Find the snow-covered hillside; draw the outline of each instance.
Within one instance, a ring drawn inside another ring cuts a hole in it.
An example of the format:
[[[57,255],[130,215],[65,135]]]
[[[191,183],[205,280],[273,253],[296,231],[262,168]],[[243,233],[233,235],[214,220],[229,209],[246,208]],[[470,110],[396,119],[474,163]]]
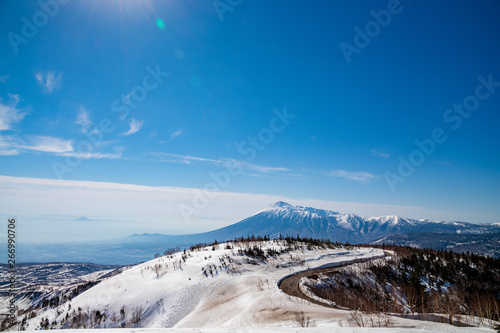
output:
[[[262,242],[221,244],[196,250],[176,253],[166,257],[161,257],[135,266],[102,282],[67,302],[45,311],[37,311],[36,316],[27,320],[27,330],[39,329],[41,325],[56,328],[113,328],[117,327],[178,328],[212,328],[219,332],[223,329],[282,329],[294,327],[294,316],[302,310],[317,323],[317,328],[309,330],[318,332],[348,325],[349,312],[312,304],[299,298],[289,296],[281,291],[278,286],[280,279],[300,271],[355,261],[364,258],[382,258],[384,254],[382,250],[367,248],[330,248],[293,245],[295,249],[279,254],[287,246],[284,240]],[[253,258],[243,254],[239,250],[251,249],[255,244],[272,256],[264,260]],[[437,328],[441,331],[456,332],[457,328],[442,324],[422,322],[417,325],[422,328]],[[400,326],[415,327],[415,321],[404,319],[395,319],[395,324]]]

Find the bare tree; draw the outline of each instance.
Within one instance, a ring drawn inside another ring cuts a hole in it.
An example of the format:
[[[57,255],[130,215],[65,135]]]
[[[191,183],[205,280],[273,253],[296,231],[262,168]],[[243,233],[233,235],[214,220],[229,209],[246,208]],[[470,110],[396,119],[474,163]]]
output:
[[[498,304],[496,304],[496,302],[494,298],[495,297],[490,294],[486,294],[482,299],[485,317],[489,320],[490,324],[493,324],[493,320],[499,320],[498,315]]]
[[[125,317],[125,306],[122,306],[121,310],[120,308],[120,314],[122,321]]]
[[[355,310],[357,311],[352,311],[350,314],[348,321],[350,324],[355,325],[359,327],[363,327],[367,326],[363,315],[361,311],[359,311]]]
[[[157,277],[161,277],[160,276],[162,273],[162,265],[158,263],[159,264],[155,264],[154,266],[154,270],[157,276]]]
[[[455,288],[449,288],[448,295],[447,293],[445,297],[444,308],[448,316],[448,323],[453,326],[454,320],[457,317],[457,319],[460,320],[457,316],[457,314],[459,314],[460,309],[459,304],[457,297],[458,293]]]
[[[392,320],[391,322],[391,317],[384,313],[372,313],[368,315],[371,325],[369,326],[376,327],[392,327],[393,325]]]
[[[104,317],[102,313],[98,310],[96,310],[94,314],[94,318],[95,324],[100,325],[102,320],[104,319]]]
[[[442,313],[444,308],[443,300],[440,293],[436,290],[432,290],[429,299],[429,310],[433,313]],[[440,319],[441,317],[441,321],[443,321],[443,317],[439,316]]]
[[[304,311],[298,311],[300,312],[295,312],[294,315],[293,322],[300,327],[316,327],[317,324],[316,321],[312,321],[310,317],[305,315]]]
[[[406,298],[408,304],[413,315],[416,311],[417,305],[417,302],[419,298],[418,292],[415,288],[415,287],[411,285],[406,287],[405,287],[403,291]]]
[[[142,306],[140,306],[135,308],[134,308],[132,312],[131,322],[135,325],[137,325],[140,321],[142,317],[142,314],[144,310]]]

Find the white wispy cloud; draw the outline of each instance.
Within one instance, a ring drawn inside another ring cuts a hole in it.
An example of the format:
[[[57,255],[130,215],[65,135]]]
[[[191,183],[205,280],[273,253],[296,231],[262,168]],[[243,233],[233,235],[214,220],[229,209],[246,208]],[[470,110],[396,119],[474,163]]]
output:
[[[49,136],[30,135],[24,140],[16,136],[0,136],[0,155],[7,156],[17,155],[28,150],[29,151],[52,153],[56,154],[73,151],[73,141]]]
[[[62,79],[62,72],[59,72],[56,76],[56,74],[57,73],[48,71],[44,72],[39,72],[35,73],[35,78],[42,88],[44,92],[50,94],[61,87]]]
[[[351,172],[338,169],[339,170],[335,170],[328,172],[328,175],[332,177],[336,177],[357,181],[363,183],[365,183],[377,178],[379,177],[375,175],[367,172]]]
[[[0,156],[10,156],[17,155],[28,152],[48,153],[56,156],[69,157],[75,157],[81,159],[122,159],[122,154],[125,149],[123,146],[114,146],[112,152],[93,151],[85,152],[76,151],[74,147],[75,145],[73,140],[69,140],[56,137],[35,135],[28,136],[21,138],[17,135],[13,136],[0,136]],[[106,147],[119,141],[115,140],[111,141],[103,142],[93,148],[93,149]]]
[[[183,134],[183,129],[180,129],[178,130],[173,133],[172,132],[171,139],[173,139]]]
[[[18,106],[20,99],[19,95],[14,95],[8,94],[10,100],[6,102],[0,101],[0,130],[11,130],[13,125],[23,120],[29,110],[24,108],[19,108]]]
[[[76,124],[81,126],[81,132],[84,133],[88,130],[88,128],[92,126],[92,122],[90,119],[90,117],[88,112],[83,106],[81,107],[80,107],[76,122],[75,121]]]
[[[0,156],[12,156],[20,154],[18,149],[11,149],[3,150],[5,149],[0,149]]]
[[[390,156],[390,154],[382,151],[376,148],[372,148],[370,152],[371,155],[383,158],[389,158]]]
[[[9,77],[9,75],[3,75],[1,76],[0,77],[0,82],[5,83],[6,83]]]
[[[67,140],[55,137],[47,136],[29,136],[29,144],[22,144],[18,145],[18,148],[36,151],[42,152],[53,153],[61,153],[68,152],[73,150],[73,140]]]
[[[158,158],[163,161],[174,163],[191,164],[195,162],[199,162],[211,164],[217,166],[229,168],[239,168],[253,171],[263,173],[268,173],[290,171],[289,169],[282,167],[268,167],[254,164],[244,161],[227,158],[213,159],[193,156],[187,155],[183,155],[173,154],[161,152],[154,152],[156,153],[151,153],[151,155]]]
[[[229,161],[204,158],[187,155],[182,155],[160,152],[155,152],[150,154],[160,159],[167,162],[187,164],[191,164],[194,162],[206,162],[210,163],[214,165],[222,166],[226,166],[233,165]]]
[[[88,159],[123,159],[122,154],[125,149],[125,147],[121,146],[115,146],[112,153],[94,152],[76,152],[78,151],[65,152],[57,155],[60,155],[58,156],[70,157],[74,157],[87,160]]]
[[[133,134],[137,132],[142,128],[144,121],[145,120],[139,121],[134,118],[132,118],[129,122],[130,129],[126,132],[122,134],[125,135],[125,136]]]
[[[111,146],[121,142],[121,140],[116,139],[114,140],[105,141],[97,142],[95,145],[95,147],[103,148]],[[95,128],[91,131],[91,134],[96,135],[100,132],[99,129]]]
[[[1,136],[0,134],[0,156],[9,156],[18,155],[20,151],[20,149],[15,146],[13,137],[9,136]]]
[[[268,167],[249,163],[245,161],[237,161],[235,162],[241,165],[241,166],[249,168],[251,170],[264,173],[281,172],[290,171],[290,169],[282,167]]]

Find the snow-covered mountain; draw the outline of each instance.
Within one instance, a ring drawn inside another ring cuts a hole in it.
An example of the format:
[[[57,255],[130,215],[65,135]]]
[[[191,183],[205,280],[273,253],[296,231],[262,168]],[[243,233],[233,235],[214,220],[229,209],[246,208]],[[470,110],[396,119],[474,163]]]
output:
[[[250,217],[230,226],[210,232],[209,234],[227,239],[254,234],[276,236],[280,234],[294,236],[298,234],[302,237],[322,238],[341,242],[362,243],[393,234],[430,232],[434,233],[473,234],[500,231],[500,227],[495,225],[479,224],[452,221],[448,222],[442,221],[438,222],[426,220],[416,220],[397,216],[363,217],[355,214],[351,214],[300,206],[293,206],[287,203],[280,201],[272,204],[263,210]]]

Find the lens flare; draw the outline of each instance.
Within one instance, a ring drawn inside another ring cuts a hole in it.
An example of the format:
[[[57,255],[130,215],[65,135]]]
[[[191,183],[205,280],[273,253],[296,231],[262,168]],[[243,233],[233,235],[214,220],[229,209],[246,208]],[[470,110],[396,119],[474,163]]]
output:
[[[161,19],[157,19],[156,22],[156,24],[158,28],[163,30],[165,28],[165,24],[163,20]]]

